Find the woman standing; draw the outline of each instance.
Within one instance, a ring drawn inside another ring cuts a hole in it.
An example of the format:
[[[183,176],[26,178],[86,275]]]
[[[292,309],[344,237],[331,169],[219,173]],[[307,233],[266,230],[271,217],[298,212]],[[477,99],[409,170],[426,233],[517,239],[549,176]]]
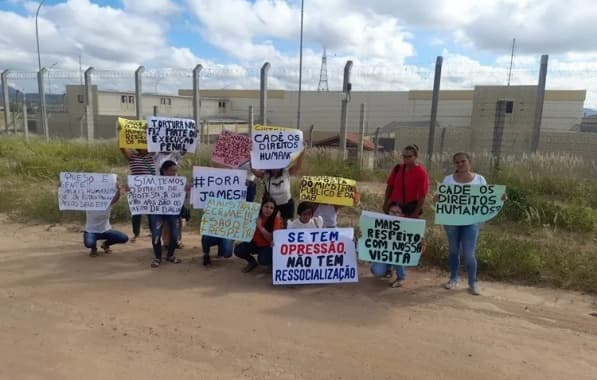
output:
[[[267,266],[272,266],[272,258],[273,232],[282,228],[282,220],[277,214],[275,201],[271,198],[266,197],[262,203],[259,215],[256,224],[256,228],[251,242],[242,242],[233,250],[236,256],[249,262],[242,271],[245,273],[252,271],[259,264]],[[257,260],[251,255],[257,254]]]
[[[156,220],[152,229],[152,243],[154,255],[154,258],[151,263],[151,267],[155,268],[159,267],[162,261],[162,229],[167,224],[170,230],[169,240],[167,243],[167,254],[166,261],[177,264],[181,262],[174,254],[177,245],[178,227],[178,222],[179,215],[155,215]],[[160,170],[160,175],[167,176],[177,176],[177,166],[175,162],[171,161],[165,161]]]
[[[387,180],[383,209],[386,214],[397,215],[402,217],[418,219],[422,213],[423,206],[429,189],[429,177],[425,168],[417,161],[419,150],[417,145],[412,144],[405,147],[402,152],[403,164],[397,164],[392,170]],[[405,271],[403,266],[395,266],[397,278],[391,285],[393,287],[401,287],[405,278]],[[372,272],[377,276],[381,276],[381,266],[376,266],[371,268]],[[391,277],[391,267],[387,267],[385,277]]]
[[[257,170],[251,169],[255,176],[262,179],[264,183],[265,191],[264,198],[271,197],[276,203],[276,210],[280,215],[282,219],[284,228],[286,228],[288,221],[294,218],[295,208],[291,193],[291,188],[290,177],[297,174],[300,170],[304,159],[305,150],[303,149],[297,158],[295,164],[289,168],[279,169]]]
[[[448,258],[450,270],[450,280],[443,286],[447,289],[454,289],[458,283],[460,259],[460,249],[463,254],[468,277],[469,292],[474,295],[480,295],[480,290],[477,284],[476,274],[477,270],[476,249],[479,233],[479,224],[467,225],[454,226],[448,225],[443,226],[447,235],[449,246],[449,253]],[[470,156],[466,153],[460,152],[453,155],[453,161],[455,168],[454,173],[445,177],[442,183],[448,185],[486,185],[486,181],[484,177],[471,171]],[[508,199],[505,194],[503,200]],[[433,200],[438,200],[436,195]]]
[[[129,169],[130,175],[156,175],[155,164],[153,154],[149,154],[146,150],[139,149],[135,151],[121,148],[121,152],[129,163]],[[140,233],[142,214],[132,215],[132,222],[133,236],[130,240],[130,242],[135,242]],[[154,229],[151,225],[151,219],[150,222],[150,229]]]

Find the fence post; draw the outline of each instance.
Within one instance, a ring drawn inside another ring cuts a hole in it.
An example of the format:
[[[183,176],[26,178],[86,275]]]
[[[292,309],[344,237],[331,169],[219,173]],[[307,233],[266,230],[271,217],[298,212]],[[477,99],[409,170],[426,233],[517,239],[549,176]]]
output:
[[[365,103],[361,104],[360,114],[360,118],[359,141],[359,145],[357,154],[359,167],[360,168],[362,169],[363,165],[364,137],[365,133],[366,115],[366,107]]]
[[[200,121],[200,114],[201,116],[200,107],[200,73],[203,67],[201,64],[197,64],[193,70],[193,118],[197,127],[199,130],[200,141],[203,136],[203,126]]]
[[[137,120],[142,120],[142,75],[144,71],[144,66],[139,66],[135,73],[135,82],[136,104],[136,116]]]
[[[84,72],[85,98],[86,103],[85,106],[85,116],[87,127],[87,140],[90,141],[94,139],[95,137],[94,112],[92,80],[91,76],[94,70],[94,67],[90,67]]]
[[[444,150],[445,144],[446,128],[444,127],[441,128],[440,140],[439,153],[440,155],[443,154]]]
[[[375,138],[374,136],[375,141],[374,160],[374,168],[376,168],[377,164],[377,157],[378,153],[379,141],[380,127],[377,127],[375,133]]]
[[[309,129],[309,148],[312,148],[313,144],[313,138],[314,124],[311,124],[310,128]]]
[[[351,89],[350,76],[353,63],[351,60],[348,60],[345,65],[344,69],[343,86],[343,90],[341,104],[341,120],[339,142],[339,160],[346,160],[346,145],[348,114],[348,104],[350,100],[350,93]]]
[[[153,107],[153,116],[158,116],[158,107],[159,106],[155,105]]]
[[[38,87],[40,102],[40,123],[45,135],[46,141],[49,141],[49,133],[47,113],[46,105],[45,92],[45,88],[44,77],[48,69],[42,67],[37,74],[38,78]]]
[[[26,141],[30,140],[29,139],[28,117],[27,104],[26,99],[26,95],[23,91],[23,102],[22,106],[23,110],[24,128],[24,132]]]
[[[495,161],[493,167],[494,171],[498,171],[499,169],[502,151],[503,133],[505,122],[506,107],[507,103],[505,100],[501,100],[496,103],[496,108],[494,120],[494,125],[492,147],[492,156]]]
[[[441,79],[441,71],[443,59],[440,55],[436,59],[434,82],[432,100],[431,111],[430,126],[428,138],[427,157],[427,170],[431,169],[432,160],[432,156],[434,152],[434,146],[435,132],[437,121],[437,112],[439,100],[440,85]]]
[[[261,68],[260,81],[260,113],[259,122],[263,125],[267,125],[267,102],[268,80],[268,73],[271,66],[269,62],[265,62]]]
[[[547,70],[548,64],[548,55],[542,55],[541,58],[539,78],[536,101],[535,114],[534,126],[532,134],[531,145],[531,152],[536,153],[538,149],[539,145],[541,127],[541,123],[544,101],[546,81]]]
[[[8,76],[9,70],[5,69],[0,75],[2,83],[2,93],[4,108],[4,115],[5,131],[7,135],[9,131],[10,117],[10,103],[8,87]]]
[[[249,107],[248,122],[249,120],[248,127],[248,134],[252,139],[252,134],[254,123],[254,116],[253,105],[250,105]]]

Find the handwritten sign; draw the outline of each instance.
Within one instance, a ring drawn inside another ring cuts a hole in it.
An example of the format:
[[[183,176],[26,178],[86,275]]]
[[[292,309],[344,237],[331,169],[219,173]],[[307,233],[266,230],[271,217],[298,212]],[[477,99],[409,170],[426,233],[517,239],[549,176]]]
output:
[[[99,173],[60,172],[59,205],[59,210],[88,210],[103,211],[108,208],[117,191],[116,185],[117,181],[117,174]]]
[[[291,131],[296,130],[293,128],[284,127],[278,126],[269,126],[257,124],[253,128],[254,131]]]
[[[224,130],[219,136],[213,151],[211,161],[233,168],[238,168],[243,164],[250,160],[251,142],[251,137]]]
[[[342,206],[354,206],[354,194],[356,190],[356,181],[339,177],[315,176],[303,176],[300,185],[300,200],[308,201],[317,203],[330,204]]]
[[[191,119],[170,118],[160,117],[150,117],[148,120],[147,134],[148,152],[189,152],[194,153],[198,142],[198,135],[195,121]]]
[[[204,209],[207,203],[209,197],[230,200],[245,200],[247,191],[246,180],[247,170],[214,168],[208,167],[195,166],[193,169],[193,174],[191,200],[192,205],[196,209]]]
[[[274,169],[287,168],[293,159],[303,148],[303,138],[302,131],[298,130],[290,130],[288,131],[276,131],[268,132],[252,131],[252,138],[251,164],[254,169]]]
[[[273,285],[279,285],[339,283],[358,282],[358,275],[356,255],[352,228],[332,228],[328,229],[308,229],[274,230],[273,262]]]
[[[260,204],[251,202],[213,198],[209,198],[201,221],[200,234],[205,235],[247,242],[251,241],[256,228],[256,222],[260,209]]]
[[[485,222],[491,219],[497,215],[503,206],[503,202],[502,198],[506,190],[505,185],[462,185],[458,184],[450,185],[440,184],[438,187],[438,201],[435,205],[435,224],[444,225],[470,225]]]
[[[140,149],[147,150],[147,121],[143,120],[131,120],[118,117],[118,139],[120,148],[129,149]]]
[[[186,193],[185,188],[186,182],[186,178],[181,176],[162,176],[140,175],[130,175],[128,178],[129,193],[128,194],[128,203],[132,215],[145,214],[170,215],[178,215],[184,203]]]
[[[418,265],[422,251],[423,241],[425,230],[425,220],[421,219],[416,219],[404,218],[373,212],[363,211],[360,218],[360,225],[361,236],[358,241],[358,255],[360,260],[407,266],[414,266]]]

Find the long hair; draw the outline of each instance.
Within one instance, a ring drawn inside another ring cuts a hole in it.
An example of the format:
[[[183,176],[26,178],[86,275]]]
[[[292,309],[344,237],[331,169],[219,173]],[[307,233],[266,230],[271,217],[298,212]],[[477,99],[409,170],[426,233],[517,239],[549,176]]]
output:
[[[264,228],[271,233],[273,232],[274,226],[274,222],[277,216],[278,212],[277,208],[276,207],[276,203],[274,199],[268,196],[266,196],[262,201],[259,214],[259,217],[262,217],[262,210],[264,205],[269,202],[273,204],[274,206],[274,210],[271,216],[269,217],[268,218],[264,224]]]

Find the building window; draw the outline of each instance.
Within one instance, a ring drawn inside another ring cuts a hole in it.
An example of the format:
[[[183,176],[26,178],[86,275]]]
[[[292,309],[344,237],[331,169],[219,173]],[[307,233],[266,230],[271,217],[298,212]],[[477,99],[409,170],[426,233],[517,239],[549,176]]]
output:
[[[134,104],[135,102],[135,97],[133,96],[128,96],[128,101],[130,104]]]
[[[513,112],[513,101],[507,101],[506,104],[506,111],[504,111],[508,114],[512,114]]]
[[[126,95],[122,95],[121,98],[121,103],[126,104],[127,102],[127,97]]]
[[[77,97],[78,103],[83,104],[85,102],[84,99],[84,95],[79,94],[78,96],[77,94]]]
[[[225,110],[226,102],[224,101],[219,101],[218,103],[218,107],[220,108],[224,108]]]
[[[160,104],[162,105],[166,105],[171,106],[171,98],[166,98],[162,97],[161,99],[160,97]]]

